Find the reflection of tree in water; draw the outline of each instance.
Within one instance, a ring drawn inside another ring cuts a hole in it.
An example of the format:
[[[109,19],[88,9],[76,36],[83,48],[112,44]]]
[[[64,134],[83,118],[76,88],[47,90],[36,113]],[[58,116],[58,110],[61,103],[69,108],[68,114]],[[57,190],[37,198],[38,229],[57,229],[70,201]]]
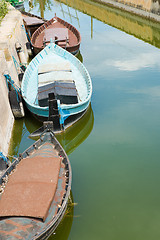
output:
[[[38,11],[39,13],[40,11],[40,15],[43,19],[44,17],[44,12],[47,10],[51,10],[51,6],[53,5],[53,1],[49,0],[33,0],[29,1],[29,3],[30,8],[31,8],[39,6]]]

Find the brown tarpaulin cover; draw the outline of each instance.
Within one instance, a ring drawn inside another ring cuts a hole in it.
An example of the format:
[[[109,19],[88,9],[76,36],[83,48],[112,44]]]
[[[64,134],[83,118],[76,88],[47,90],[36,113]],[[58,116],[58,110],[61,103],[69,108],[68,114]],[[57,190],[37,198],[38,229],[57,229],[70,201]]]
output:
[[[25,16],[23,14],[23,18],[27,26],[38,25],[39,24],[43,24],[44,22],[44,21],[35,17]]]
[[[18,216],[22,216],[38,218],[45,221],[49,208],[54,197],[57,186],[58,179],[61,162],[60,157],[47,157],[49,158],[41,157],[36,157],[30,158],[22,159],[15,171],[10,177],[4,192],[0,201],[0,217]]]

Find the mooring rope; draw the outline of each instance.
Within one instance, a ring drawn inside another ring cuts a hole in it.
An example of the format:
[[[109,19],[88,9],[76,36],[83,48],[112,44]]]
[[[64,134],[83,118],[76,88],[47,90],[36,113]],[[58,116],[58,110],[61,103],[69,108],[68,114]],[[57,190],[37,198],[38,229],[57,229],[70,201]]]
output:
[[[31,47],[32,45],[31,40],[27,31],[26,30],[24,25],[21,25],[21,26],[24,30],[27,36],[29,43],[30,41]]]
[[[21,93],[21,90],[15,83],[11,78],[12,77],[8,74],[4,74],[4,76],[5,76],[8,89],[9,91],[9,84],[13,87],[16,92],[17,100],[19,103],[19,98],[18,93],[22,94]]]

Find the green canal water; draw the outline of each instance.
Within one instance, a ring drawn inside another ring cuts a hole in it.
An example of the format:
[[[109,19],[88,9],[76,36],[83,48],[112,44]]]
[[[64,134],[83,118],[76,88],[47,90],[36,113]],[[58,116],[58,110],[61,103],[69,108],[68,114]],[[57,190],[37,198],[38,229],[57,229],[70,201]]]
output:
[[[93,83],[93,93],[90,107],[86,115],[74,126],[61,135],[57,136],[69,156],[72,168],[73,177],[72,182],[72,197],[75,204],[69,208],[66,216],[50,239],[61,240],[100,240],[160,240],[160,234],[160,53],[159,44],[160,28],[159,24],[154,24],[125,14],[105,7],[96,5],[86,1],[68,1],[69,6],[62,2],[37,0],[28,5],[28,1],[25,2],[25,10],[43,16],[47,19],[52,18],[55,12],[60,17],[71,23],[80,31],[82,39],[80,51],[82,60],[89,72]],[[27,112],[25,119],[16,121],[9,153],[16,156],[35,141],[30,139],[28,135],[40,126]]]

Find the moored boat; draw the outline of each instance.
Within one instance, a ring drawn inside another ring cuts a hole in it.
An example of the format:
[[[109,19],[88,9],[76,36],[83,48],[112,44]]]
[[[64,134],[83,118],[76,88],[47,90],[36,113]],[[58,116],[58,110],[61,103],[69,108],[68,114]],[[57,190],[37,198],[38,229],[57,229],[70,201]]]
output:
[[[30,40],[32,36],[35,31],[42,25],[46,22],[48,21],[34,14],[28,12],[22,11],[21,11],[25,27],[28,34],[30,38]]]
[[[73,26],[67,22],[61,19],[55,15],[53,18],[45,23],[40,27],[36,30],[32,36],[31,41],[33,48],[35,54],[39,53],[48,43],[49,45],[51,38],[54,43],[55,43],[73,54],[77,54],[79,50],[81,41],[81,37],[79,31]]]
[[[67,155],[59,143],[54,136],[53,132],[51,130],[47,130],[48,126],[47,126],[46,131],[38,141],[37,141],[20,155],[19,159],[15,160],[6,171],[0,179],[2,183],[1,187],[0,204],[0,239],[26,239],[24,240],[46,239],[50,236],[59,224],[65,213],[70,194],[71,186],[71,167]]]
[[[31,61],[24,74],[21,87],[22,95],[27,107],[34,116],[39,120],[44,120],[48,119],[53,120],[54,124],[54,131],[62,131],[77,121],[84,114],[88,107],[91,100],[92,90],[92,84],[90,76],[88,72],[82,63],[75,57],[71,54],[54,43],[51,43],[43,50]]]

